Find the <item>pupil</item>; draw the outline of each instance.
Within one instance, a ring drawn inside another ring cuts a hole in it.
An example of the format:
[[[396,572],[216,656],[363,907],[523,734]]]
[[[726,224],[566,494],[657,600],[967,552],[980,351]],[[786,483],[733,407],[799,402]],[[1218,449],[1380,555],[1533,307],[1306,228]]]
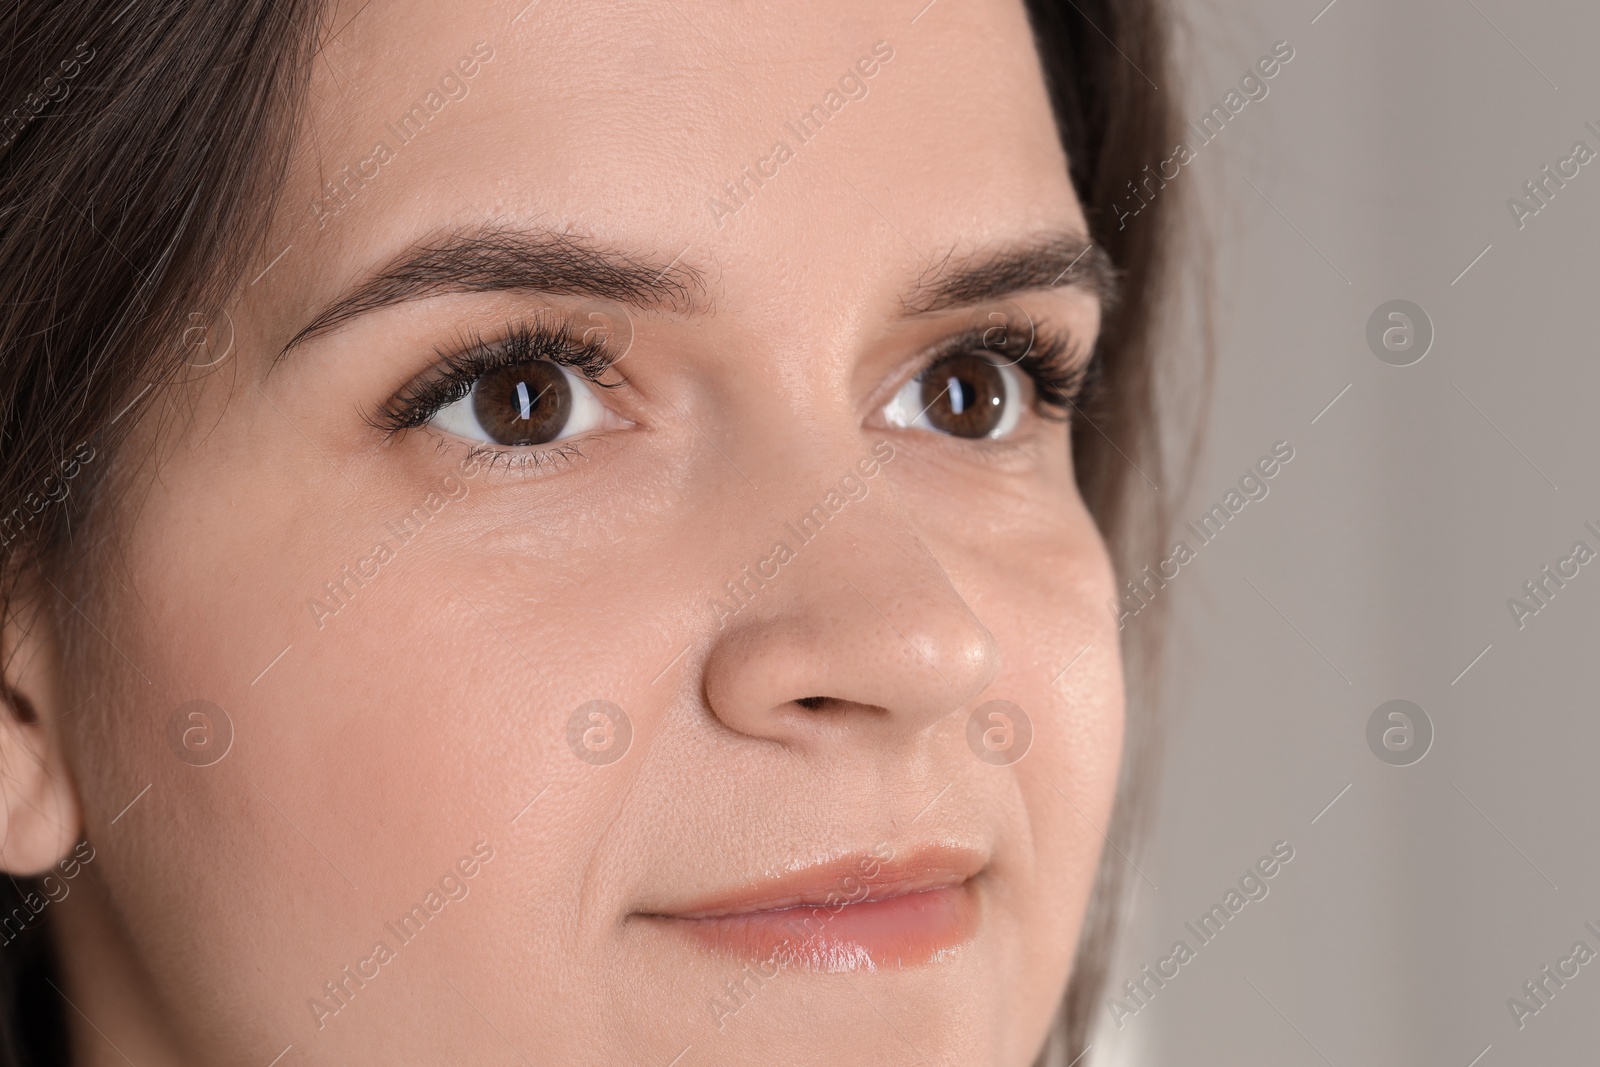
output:
[[[1003,419],[1006,396],[1004,376],[1000,368],[982,357],[964,354],[944,358],[928,370],[922,377],[921,398],[928,418],[935,428],[959,437],[982,438],[993,432]]]
[[[474,413],[486,435],[498,445],[519,446],[544,444],[556,439],[564,429],[571,414],[572,396],[570,385],[560,367],[548,361],[537,361],[498,368],[482,376],[473,387]]]

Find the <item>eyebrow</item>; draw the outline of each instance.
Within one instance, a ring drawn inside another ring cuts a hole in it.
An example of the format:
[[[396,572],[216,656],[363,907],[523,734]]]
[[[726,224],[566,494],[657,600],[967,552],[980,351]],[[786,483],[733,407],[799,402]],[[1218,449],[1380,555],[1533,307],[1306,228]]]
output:
[[[1070,286],[1082,289],[1097,297],[1104,309],[1116,303],[1119,275],[1104,247],[1080,232],[1068,230],[1045,235],[995,249],[957,256],[953,253],[928,268],[901,302],[905,313],[913,315],[978,304],[1026,291]]]
[[[355,318],[386,307],[445,294],[532,291],[551,295],[605,297],[640,308],[659,308],[689,313],[709,311],[703,276],[692,267],[674,260],[663,265],[568,234],[489,227],[453,232],[420,242],[403,252],[326,307],[288,341],[277,357],[280,361],[290,350]]]
[[[677,258],[663,264],[569,234],[512,229],[493,225],[430,237],[402,252],[317,313],[278,353],[274,365],[300,344],[331,332],[359,316],[387,307],[440,295],[517,291],[604,298],[645,309],[704,314],[712,310],[703,273]],[[1117,272],[1103,247],[1078,231],[1063,231],[990,250],[960,255],[952,252],[926,270],[900,300],[903,314],[910,316],[981,303],[1028,290],[1072,286],[1087,290],[1107,306],[1116,298]]]

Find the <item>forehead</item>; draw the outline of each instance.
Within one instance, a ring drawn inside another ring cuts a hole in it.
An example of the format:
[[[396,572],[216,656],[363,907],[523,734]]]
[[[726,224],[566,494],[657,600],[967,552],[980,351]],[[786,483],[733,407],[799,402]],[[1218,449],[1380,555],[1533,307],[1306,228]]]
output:
[[[325,17],[333,35],[316,61],[304,130],[280,212],[280,227],[301,251],[273,287],[298,289],[305,300],[447,224],[509,221],[580,234],[666,260],[677,256],[714,274],[720,304],[762,301],[764,283],[807,280],[805,299],[842,299],[899,289],[951,248],[972,248],[1083,222],[1055,133],[1024,11],[1016,0],[937,0],[932,6],[827,0],[785,5],[689,0],[592,5],[563,0],[449,3],[376,0],[342,6]]]

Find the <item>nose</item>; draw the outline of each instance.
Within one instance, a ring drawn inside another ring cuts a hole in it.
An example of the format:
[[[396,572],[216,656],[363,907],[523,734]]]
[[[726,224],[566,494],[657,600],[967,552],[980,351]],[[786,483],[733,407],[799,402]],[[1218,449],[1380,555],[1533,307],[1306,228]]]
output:
[[[729,728],[747,735],[801,746],[838,734],[885,737],[917,734],[966,705],[991,684],[1001,667],[996,640],[958,591],[895,499],[885,473],[874,479],[867,496],[852,502],[822,528],[782,526],[793,558],[764,568],[759,587],[744,586],[750,599],[725,621],[705,661],[705,695],[712,712]]]

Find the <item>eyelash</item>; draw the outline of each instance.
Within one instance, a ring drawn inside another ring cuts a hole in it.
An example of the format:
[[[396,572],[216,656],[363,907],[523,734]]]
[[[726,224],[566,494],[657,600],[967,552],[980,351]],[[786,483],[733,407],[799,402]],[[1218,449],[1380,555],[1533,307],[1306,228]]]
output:
[[[509,324],[496,340],[486,340],[478,333],[462,336],[452,347],[437,349],[436,369],[410,382],[366,420],[389,437],[426,425],[440,410],[466,397],[480,377],[504,367],[545,360],[570,369],[600,388],[616,388],[623,382],[602,380],[619,359],[604,343],[575,337],[565,323],[522,321]],[[984,352],[1013,364],[1034,383],[1037,415],[1053,421],[1067,421],[1098,382],[1100,367],[1098,348],[1087,361],[1078,346],[1066,336],[1039,322],[1030,340],[1009,334],[1000,347],[985,343],[986,331],[976,326],[941,342],[926,358],[922,373],[947,356]],[[574,444],[561,443],[549,449],[505,448],[489,445],[474,446],[474,454],[496,458],[517,453],[526,465],[536,467],[555,459],[582,456]]]
[[[1042,322],[1037,322],[1031,338],[1018,338],[1008,330],[1005,343],[997,346],[985,342],[990,330],[975,326],[942,342],[924,363],[921,374],[946,357],[967,354],[986,354],[1014,366],[1029,377],[1035,388],[1036,413],[1047,420],[1064,422],[1070,420],[1071,411],[1079,409],[1099,382],[1101,362],[1098,348],[1085,360],[1080,346],[1073,340]]]
[[[466,397],[477,380],[490,372],[506,367],[545,360],[570,369],[601,388],[616,388],[622,382],[601,380],[618,359],[604,343],[574,337],[566,325],[524,321],[510,324],[496,341],[486,341],[477,333],[462,338],[452,348],[436,350],[439,359],[434,371],[413,381],[382,406],[370,421],[391,436],[425,424],[444,408]]]

